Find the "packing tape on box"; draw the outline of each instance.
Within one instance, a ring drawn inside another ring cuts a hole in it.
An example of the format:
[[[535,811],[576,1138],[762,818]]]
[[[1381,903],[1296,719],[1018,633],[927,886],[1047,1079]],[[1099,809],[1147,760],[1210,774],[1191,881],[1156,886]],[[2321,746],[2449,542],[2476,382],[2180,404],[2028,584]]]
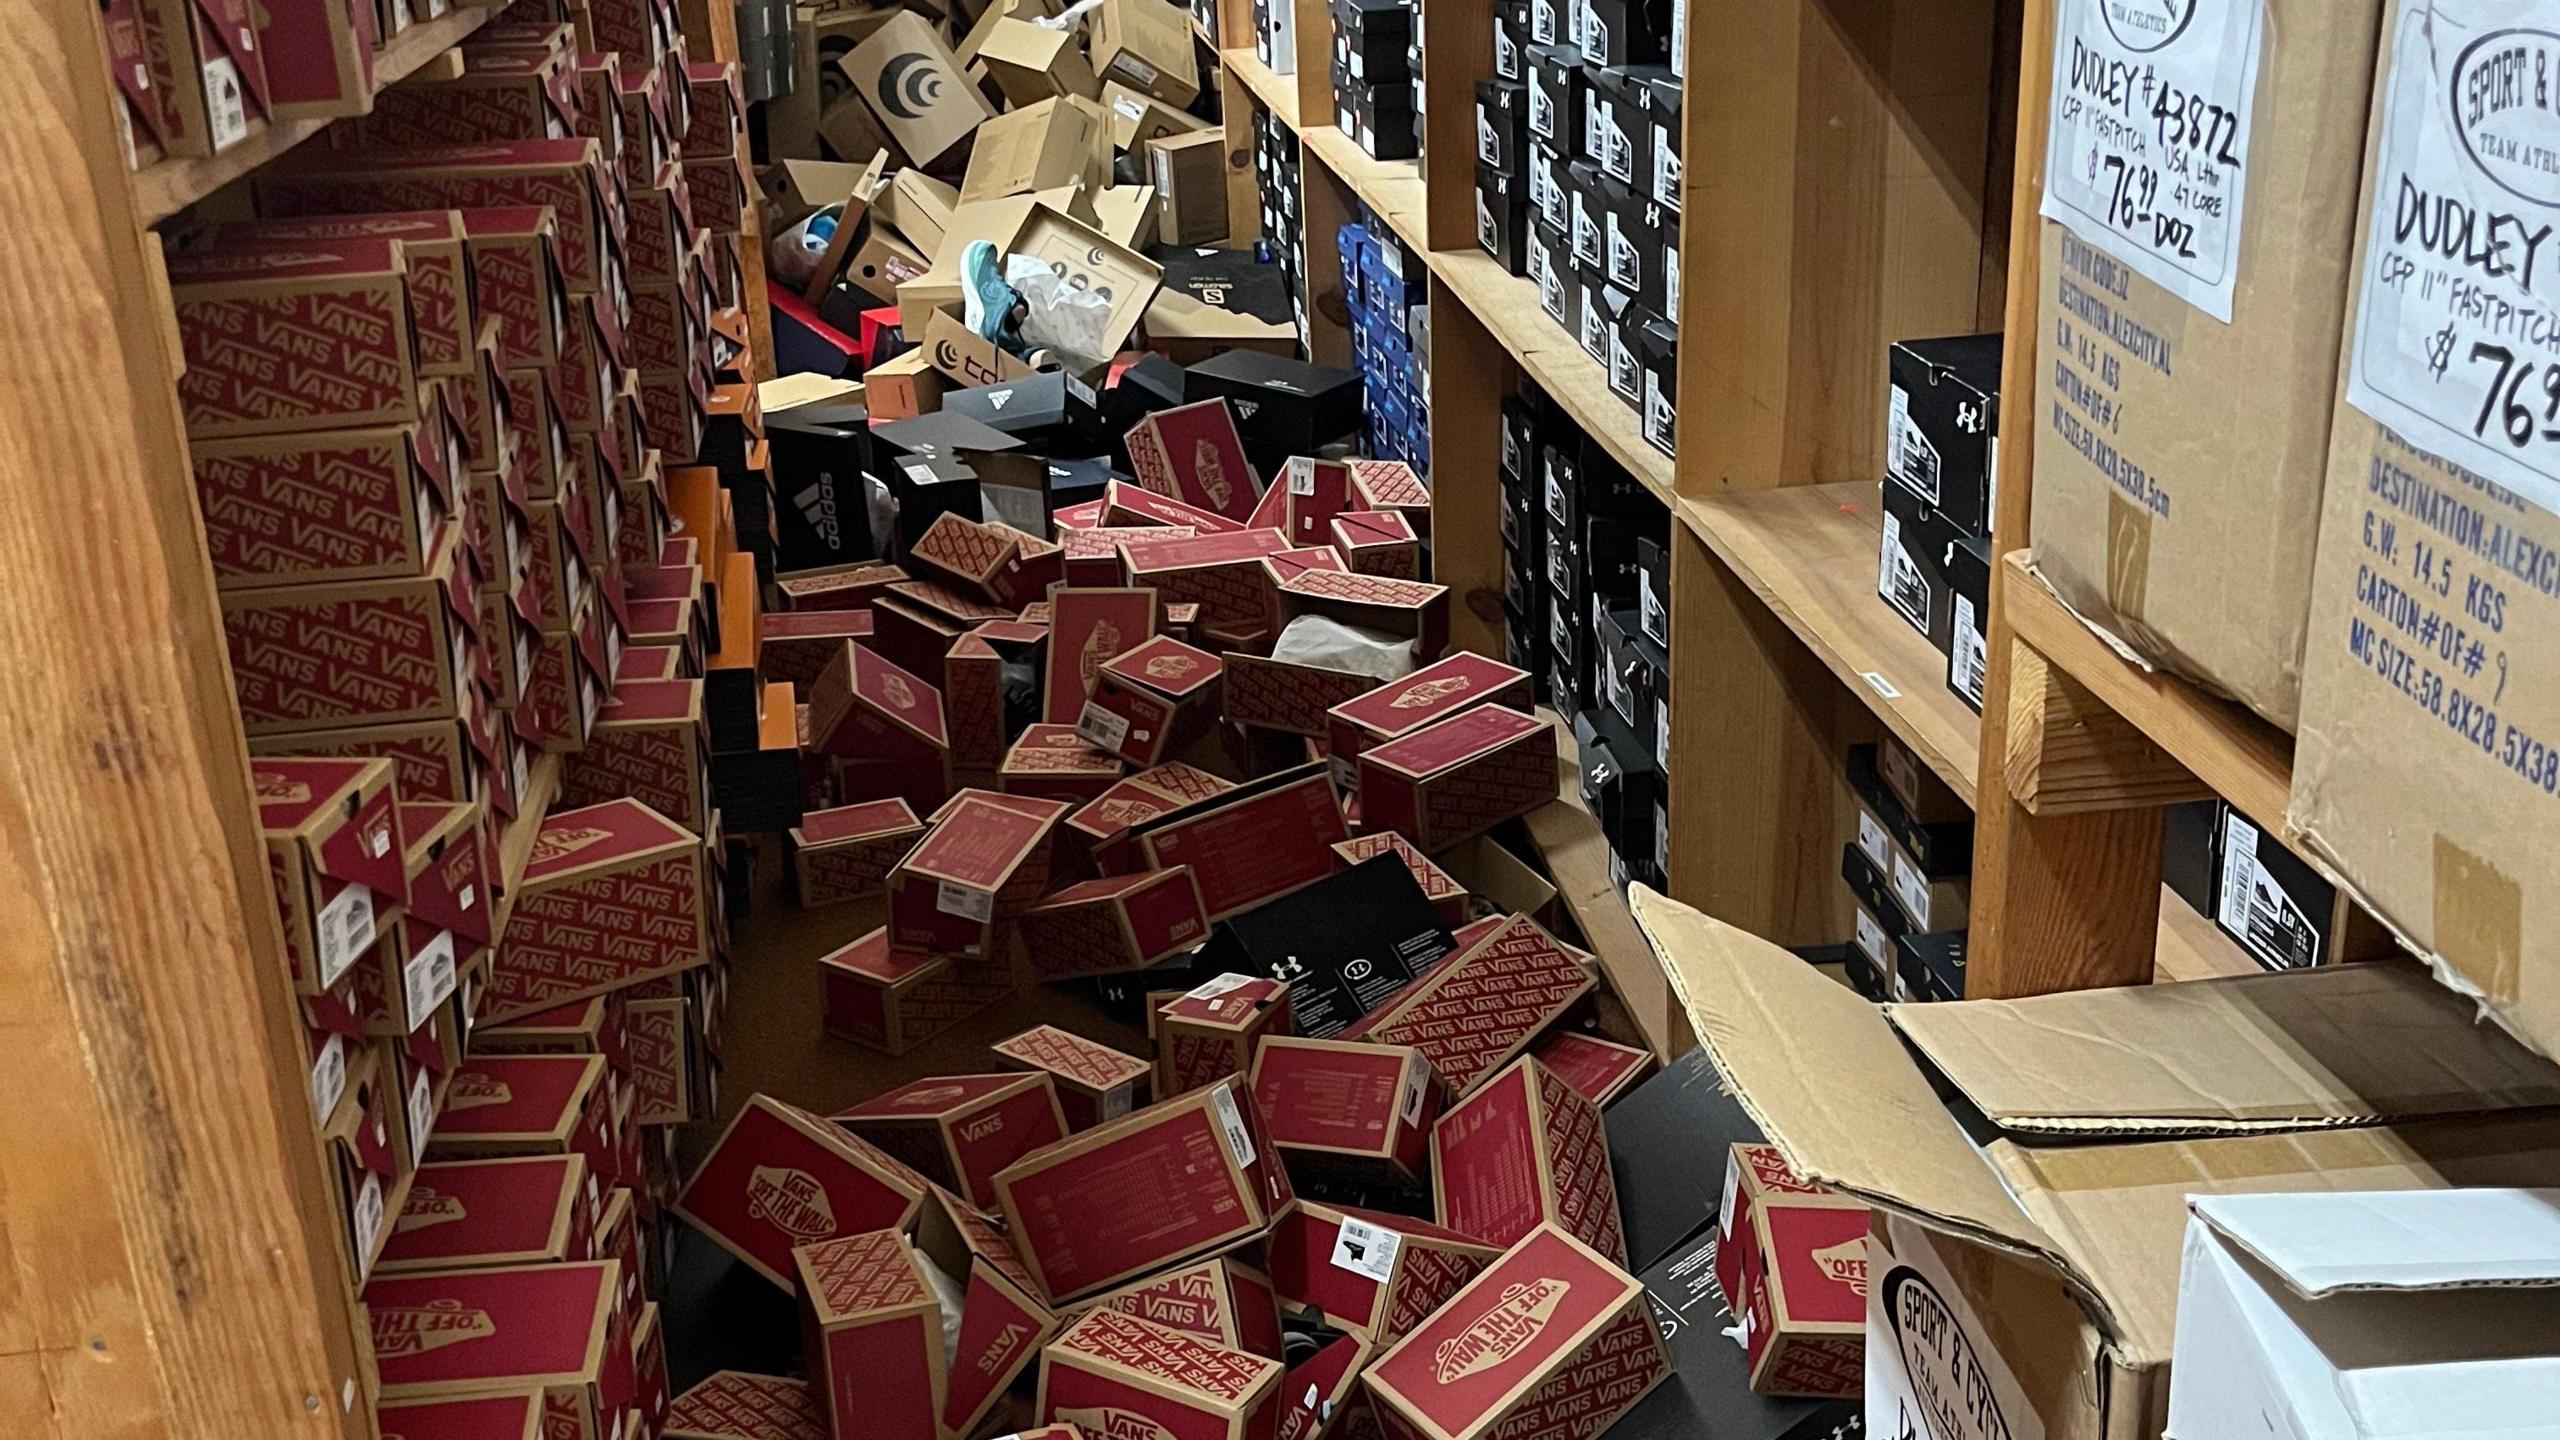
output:
[[[2522,894],[2520,884],[2439,832],[2433,841],[2432,936],[2435,953],[2495,1002],[2510,1006],[2520,998],[2522,959]]]

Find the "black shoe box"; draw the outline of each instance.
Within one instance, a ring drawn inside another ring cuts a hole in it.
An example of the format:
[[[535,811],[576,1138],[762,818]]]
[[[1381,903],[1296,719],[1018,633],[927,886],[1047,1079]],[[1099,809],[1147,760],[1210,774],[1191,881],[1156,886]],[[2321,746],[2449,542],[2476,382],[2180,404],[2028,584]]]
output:
[[[1978,714],[1982,711],[1987,659],[1987,620],[1990,571],[1990,544],[1985,536],[1964,536],[1949,549],[1947,570],[1951,596],[1951,612],[1949,662],[1946,676],[1948,688]]]
[[[935,460],[960,458],[970,452],[1000,453],[1024,448],[1020,440],[956,410],[938,412],[881,424],[871,430],[874,470],[896,491],[899,463],[909,459]]]
[[[1895,996],[1904,1003],[1933,1003],[1964,1000],[1968,934],[1967,930],[1904,934],[1893,941]]]
[[[1571,223],[1571,206],[1566,187],[1571,161],[1565,156],[1540,146],[1533,146],[1528,174],[1530,198],[1534,216],[1541,223],[1560,232],[1569,232]]]
[[[1657,646],[1668,649],[1670,632],[1668,610],[1670,601],[1669,548],[1665,541],[1641,535],[1636,544],[1639,631]]]
[[[1537,479],[1542,429],[1548,420],[1541,414],[1542,402],[1528,394],[1515,393],[1504,396],[1501,406],[1501,439],[1498,466],[1508,482],[1533,482]]]
[[[1662,314],[1666,303],[1663,232],[1666,214],[1641,191],[1605,175],[1600,181],[1599,216],[1602,229],[1603,273],[1612,286],[1628,292],[1638,306],[1651,313]],[[1676,216],[1671,218],[1676,243]]]
[[[981,523],[987,518],[982,488],[975,470],[961,460],[946,458],[904,458],[888,466],[888,487],[896,506],[896,549],[893,558],[901,562],[937,518],[947,513]]]
[[[1590,703],[1589,669],[1585,631],[1574,622],[1573,606],[1568,601],[1550,594],[1546,610],[1545,636],[1554,703],[1560,710],[1580,710]]]
[[[1661,62],[1668,59],[1673,7],[1669,0],[1584,0],[1585,18],[1582,45],[1592,64],[1622,66]]]
[[[1654,199],[1675,215],[1681,209],[1680,189],[1683,137],[1682,119],[1683,93],[1681,81],[1665,67],[1657,72],[1646,66],[1642,71],[1646,76],[1643,111],[1647,114],[1649,132],[1648,189]]]
[[[1536,285],[1541,309],[1567,336],[1578,334],[1581,318],[1581,289],[1565,233],[1533,218],[1528,239],[1529,253],[1525,273]]]
[[[1532,44],[1566,43],[1573,40],[1573,0],[1528,0],[1528,37]]]
[[[1334,58],[1354,79],[1387,84],[1412,84],[1414,79],[1405,59],[1416,35],[1416,12],[1406,0],[1332,0]]]
[[[1965,533],[1987,533],[2003,353],[2002,335],[1990,334],[1895,342],[1888,358],[1891,385],[1887,461],[1889,477]]]
[[[1530,145],[1527,129],[1527,86],[1524,82],[1487,79],[1476,82],[1477,159],[1509,173],[1519,173]]]
[[[1583,349],[1597,363],[1605,367],[1611,362],[1611,344],[1633,303],[1633,296],[1606,283],[1605,279],[1589,271],[1582,273],[1582,314],[1578,337]]]
[[[1646,315],[1631,340],[1642,375],[1641,429],[1646,441],[1654,449],[1667,456],[1675,455],[1676,432],[1678,325],[1659,315]]]
[[[1761,1142],[1765,1138],[1700,1049],[1692,1047],[1605,1110],[1603,1124],[1631,1269],[1644,1273],[1678,1252],[1696,1235],[1713,1241],[1731,1146]],[[1712,1340],[1732,1354],[1736,1388],[1742,1388],[1743,1349],[1718,1333]],[[1691,1429],[1678,1432],[1684,1440],[1721,1431]],[[1714,1290],[1710,1262],[1703,1283]]]
[[[1608,348],[1607,372],[1610,391],[1640,420],[1643,403],[1643,371],[1631,342],[1633,334],[1640,329],[1645,313],[1632,302],[1607,334]]]
[[[1202,971],[1272,977],[1290,983],[1294,1033],[1309,1038],[1330,1038],[1376,1008],[1455,949],[1455,941],[1408,868],[1393,855],[1381,855],[1218,923],[1202,951]]]
[[[2335,961],[2333,927],[2336,909],[2335,888],[2275,837],[2225,804],[2218,809],[2215,822],[2213,916],[2219,929],[2270,971],[2308,968]]]
[[[1593,517],[1630,519],[1659,510],[1645,487],[1596,440],[1576,433],[1560,434],[1548,448],[1541,472],[1540,502],[1548,520],[1557,527],[1573,529]]]
[[[1529,206],[1524,179],[1478,162],[1476,169],[1475,200],[1478,244],[1511,275],[1526,274],[1528,259]]]
[[[1655,821],[1663,793],[1663,779],[1650,747],[1610,709],[1589,711],[1599,744],[1583,751],[1586,791],[1596,792],[1596,814],[1611,850],[1630,877],[1654,883]]]
[[[1086,453],[1102,444],[1103,426],[1095,392],[1081,381],[1060,371],[1047,371],[993,385],[946,391],[942,403],[943,413],[963,416],[1020,441],[1023,446],[1040,455]]]
[[[1494,30],[1493,41],[1495,74],[1498,79],[1517,81],[1525,79],[1527,47],[1532,43],[1529,33],[1529,7],[1526,0],[1510,3],[1506,0],[1494,6]]]
[[[1601,174],[1596,164],[1588,160],[1577,159],[1569,163],[1564,187],[1568,206],[1572,255],[1577,268],[1598,273],[1605,264],[1604,227],[1600,186]]]
[[[1672,78],[1664,65],[1599,68],[1592,69],[1592,119],[1588,131],[1593,158],[1604,173],[1648,196],[1652,194],[1653,166],[1652,108],[1655,96],[1655,80]]]
[[[1887,480],[1880,485],[1883,521],[1877,585],[1878,595],[1943,654],[1951,650],[1953,592],[1947,574],[1947,553],[1960,537],[1958,529],[1902,485]]]
[[[1571,152],[1584,127],[1589,88],[1579,49],[1570,44],[1532,45],[1528,52],[1528,133],[1532,142],[1551,153]]]
[[[1381,83],[1347,80],[1337,88],[1337,122],[1371,159],[1385,160],[1413,159],[1419,154],[1418,87],[1411,83]]]
[[[1147,249],[1147,257],[1161,268],[1164,287],[1185,293],[1207,305],[1275,323],[1285,323],[1290,315],[1287,284],[1281,267],[1273,261],[1257,260],[1253,251],[1206,247],[1161,245]]]
[[[1521,612],[1505,606],[1505,662],[1531,675],[1534,697],[1543,702],[1551,698],[1551,666],[1545,643],[1542,612]]]
[[[773,470],[787,490],[774,520],[778,566],[787,571],[864,562],[876,558],[864,480],[868,450],[868,413],[859,403],[830,406],[803,406],[765,420]]]
[[[1642,744],[1647,754],[1652,753],[1650,717],[1645,703],[1646,693],[1640,674],[1646,667],[1646,657],[1638,652],[1637,645],[1644,642],[1637,610],[1631,606],[1605,609],[1597,618],[1595,629],[1595,657],[1601,667],[1600,693],[1605,706]]]
[[[1504,546],[1504,602],[1507,609],[1522,616],[1543,619],[1547,591],[1543,576],[1546,536],[1544,529],[1524,529],[1522,543]]]
[[[1226,397],[1236,414],[1239,432],[1261,473],[1276,474],[1279,466],[1262,469],[1263,457],[1314,456],[1326,444],[1358,433],[1364,422],[1362,381],[1356,371],[1323,366],[1253,351],[1234,350],[1189,367],[1186,394],[1193,401]]]

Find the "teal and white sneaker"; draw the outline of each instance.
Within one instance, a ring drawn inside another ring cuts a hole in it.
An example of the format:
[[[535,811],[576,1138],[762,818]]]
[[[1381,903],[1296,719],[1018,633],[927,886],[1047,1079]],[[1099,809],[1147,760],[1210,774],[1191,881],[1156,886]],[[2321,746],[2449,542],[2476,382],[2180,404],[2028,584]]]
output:
[[[966,247],[961,262],[965,323],[972,332],[992,342],[997,341],[1011,321],[1012,312],[1019,300],[1018,292],[1002,278],[1000,257],[993,242],[978,239]]]

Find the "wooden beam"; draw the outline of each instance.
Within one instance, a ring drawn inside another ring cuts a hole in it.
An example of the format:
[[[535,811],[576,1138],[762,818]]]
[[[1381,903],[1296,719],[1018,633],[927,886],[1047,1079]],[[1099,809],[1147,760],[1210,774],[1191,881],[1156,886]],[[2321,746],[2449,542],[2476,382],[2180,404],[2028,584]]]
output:
[[[0,8],[0,62],[25,94],[0,136],[0,209],[22,217],[0,259],[0,559],[13,582],[0,633],[14,675],[0,702],[0,1094],[0,1411],[9,1434],[48,1437],[359,1437],[373,1434],[343,1247],[310,1109],[303,1034],[255,830],[245,753],[175,395],[168,300],[119,151],[97,8],[87,0],[22,0]]]
[[[1450,296],[1446,284],[1434,276],[1429,282],[1434,362],[1428,374],[1432,423],[1432,534],[1451,541],[1433,546],[1434,579],[1452,590],[1451,636],[1454,646],[1500,659],[1506,654],[1504,548],[1501,543],[1500,427],[1486,421],[1498,412],[1504,395],[1517,385],[1516,372],[1503,346],[1473,312]]]
[[[2126,719],[2026,644],[2013,640],[2008,690],[2008,720],[2004,756],[2008,791],[2031,815],[2048,816],[2127,808],[2149,808],[2210,798],[2215,793]]]
[[[1427,192],[1425,232],[1428,250],[1453,250],[1476,246],[1475,166],[1468,162],[1477,145],[1473,101],[1475,81],[1493,74],[1493,7],[1489,4],[1417,5],[1417,21],[1423,28],[1423,85],[1427,95],[1449,98],[1426,109],[1420,150],[1426,155],[1435,151],[1456,161],[1432,166],[1424,178]]]

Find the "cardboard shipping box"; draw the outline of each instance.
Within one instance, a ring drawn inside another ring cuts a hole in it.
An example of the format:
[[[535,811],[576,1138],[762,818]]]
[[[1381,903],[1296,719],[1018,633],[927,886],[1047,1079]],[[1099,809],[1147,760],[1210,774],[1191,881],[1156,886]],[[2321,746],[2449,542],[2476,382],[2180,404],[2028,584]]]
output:
[[[1261,1234],[1294,1197],[1287,1177],[1270,1150],[1249,1091],[1240,1080],[1230,1079],[1109,1122],[1029,1156],[998,1174],[995,1183],[1007,1227],[1048,1299],[1066,1301],[1095,1294],[1168,1265]],[[1132,1206],[1126,1185],[1147,1186],[1148,1204]]]
[[[1043,981],[1138,971],[1197,946],[1209,931],[1197,886],[1188,867],[1115,875],[1071,885],[1041,898],[1021,914],[1018,923],[1034,974]]]
[[[2182,1268],[2167,1433],[2178,1437],[2241,1433],[2246,1427],[2361,1439],[2437,1431],[2453,1415],[2474,1432],[2531,1431],[2560,1412],[2560,1225],[2550,1190],[2487,1189],[2363,1195],[2205,1195],[2192,1201]]]
[[[1231,1253],[1196,1261],[1149,1277],[1094,1299],[1094,1308],[1113,1310],[1201,1342],[1274,1360],[1282,1358],[1283,1341],[1277,1304],[1270,1277]]]
[[[1281,1400],[1283,1367],[1276,1361],[1194,1338],[1107,1307],[1082,1316],[1047,1346],[1042,1353],[1038,1415],[1045,1421],[1059,1421],[1076,1432],[1106,1435],[1174,1435],[1205,1440],[1261,1440],[1273,1433]]]
[[[980,1206],[994,1204],[994,1176],[1006,1166],[1034,1150],[1063,1138],[1067,1131],[1053,1087],[1044,1073],[1008,1073],[987,1075],[935,1075],[897,1087],[833,1116],[835,1123]]]
[[[2137,653],[2204,680],[2290,730],[2299,705],[2313,548],[2321,508],[2348,276],[2345,239],[2354,223],[2346,179],[2358,173],[2376,51],[2377,7],[2360,3],[2303,24],[2287,6],[2234,8],[2157,46],[2130,47],[2090,11],[2068,22],[2055,48],[2057,110],[2047,170],[2070,177],[2046,203],[2042,232],[2038,331],[2057,338],[2030,394],[2012,398],[2010,413],[2039,427],[2034,452],[2035,566],[2080,615]],[[2200,157],[2201,174],[2164,186],[2159,218],[2143,217],[2140,242],[2106,224],[2108,186],[2092,159],[2129,160],[2132,184],[2157,175],[2158,156],[2125,155],[2105,136],[2118,110],[2073,82],[2075,63],[2182,74],[2191,90],[2237,116],[2229,168]],[[2193,189],[2212,196],[2220,219],[2182,209],[2173,197]],[[1935,463],[1903,463],[1895,474],[1917,474],[1924,501],[1935,486]],[[2188,238],[2164,256],[2151,245],[2181,227]]]
[[[970,135],[995,113],[966,74],[937,26],[918,14],[895,15],[838,62],[881,125],[916,165],[929,167]]]
[[[1611,1259],[1552,1226],[1539,1226],[1484,1269],[1471,1283],[1379,1359],[1363,1380],[1389,1433],[1463,1440],[1557,1440],[1600,1433],[1662,1380],[1670,1366],[1641,1284]]]
[[[1266,1246],[1275,1288],[1287,1302],[1319,1311],[1328,1322],[1364,1336],[1381,1346],[1392,1344],[1444,1304],[1500,1253],[1500,1249],[1414,1217],[1303,1200],[1276,1227]]]
[[[2560,631],[2560,505],[2547,438],[2534,440],[2540,381],[2509,377],[2505,409],[2482,406],[2503,330],[2482,317],[2541,304],[2513,281],[2392,239],[2427,197],[2455,188],[2481,199],[2480,225],[2523,235],[2560,220],[2560,208],[2538,200],[2539,171],[2481,160],[2487,146],[2534,154],[2515,127],[2530,124],[2533,107],[2493,108],[2458,158],[2437,125],[2484,71],[2472,66],[2512,53],[2431,8],[2394,4],[2379,75],[2390,102],[2376,124],[2350,309],[2346,384],[2330,443],[2330,479],[2320,523],[2289,823],[2306,850],[2456,986],[2546,1052],[2560,1052],[2560,937],[2551,920],[2560,885],[2560,848],[2549,842],[2552,799],[2560,782],[2560,671],[2551,660]],[[2476,419],[2499,450],[2528,443],[2495,469],[2472,436]],[[2536,65],[2554,58],[2537,32],[2495,32],[2518,40]],[[2479,311],[2447,309],[2478,286]],[[2440,413],[2419,412],[2400,395],[2414,395]]]
[[[1869,1416],[1893,1434],[1957,1403],[1957,1389],[2009,1434],[2143,1435],[2160,1433],[2189,1195],[2436,1189],[2534,1183],[2560,1161],[2560,1124],[2544,1113],[2560,1071],[2473,1018],[2466,1003],[2404,967],[2357,966],[2011,1000],[1877,1008],[1789,953],[1638,887],[1634,908],[1719,1070],[1799,1175],[1885,1209],[1868,1248]],[[1979,1147],[1940,1100],[1930,1070],[1992,1125]],[[1805,1068],[1801,1037],[1823,1036],[1823,1065]]]
[[[1589,956],[1559,941],[1527,917],[1514,916],[1498,923],[1449,962],[1432,970],[1346,1031],[1344,1036],[1376,1044],[1411,1045],[1430,1059],[1435,1074],[1454,1095],[1466,1095],[1500,1071],[1598,985]]]
[[[1286,981],[1236,974],[1221,974],[1154,1008],[1153,1028],[1158,1049],[1156,1092],[1160,1097],[1182,1094],[1224,1077],[1249,1077],[1260,1045],[1266,1036],[1291,1032],[1291,987]]]
[[[1545,719],[1497,705],[1484,705],[1361,752],[1357,762],[1362,821],[1367,827],[1397,830],[1425,851],[1436,851],[1556,800],[1556,727]]]
[[[252,778],[275,896],[286,939],[285,956],[298,992],[317,995],[331,988],[367,953],[406,901],[406,868],[391,760],[260,758],[252,763]]]
[[[883,1152],[823,1118],[761,1094],[750,1098],[689,1180],[674,1207],[677,1213],[765,1278],[788,1290],[794,1288],[794,1248],[842,1235],[907,1227],[930,1189],[929,1182]]]

